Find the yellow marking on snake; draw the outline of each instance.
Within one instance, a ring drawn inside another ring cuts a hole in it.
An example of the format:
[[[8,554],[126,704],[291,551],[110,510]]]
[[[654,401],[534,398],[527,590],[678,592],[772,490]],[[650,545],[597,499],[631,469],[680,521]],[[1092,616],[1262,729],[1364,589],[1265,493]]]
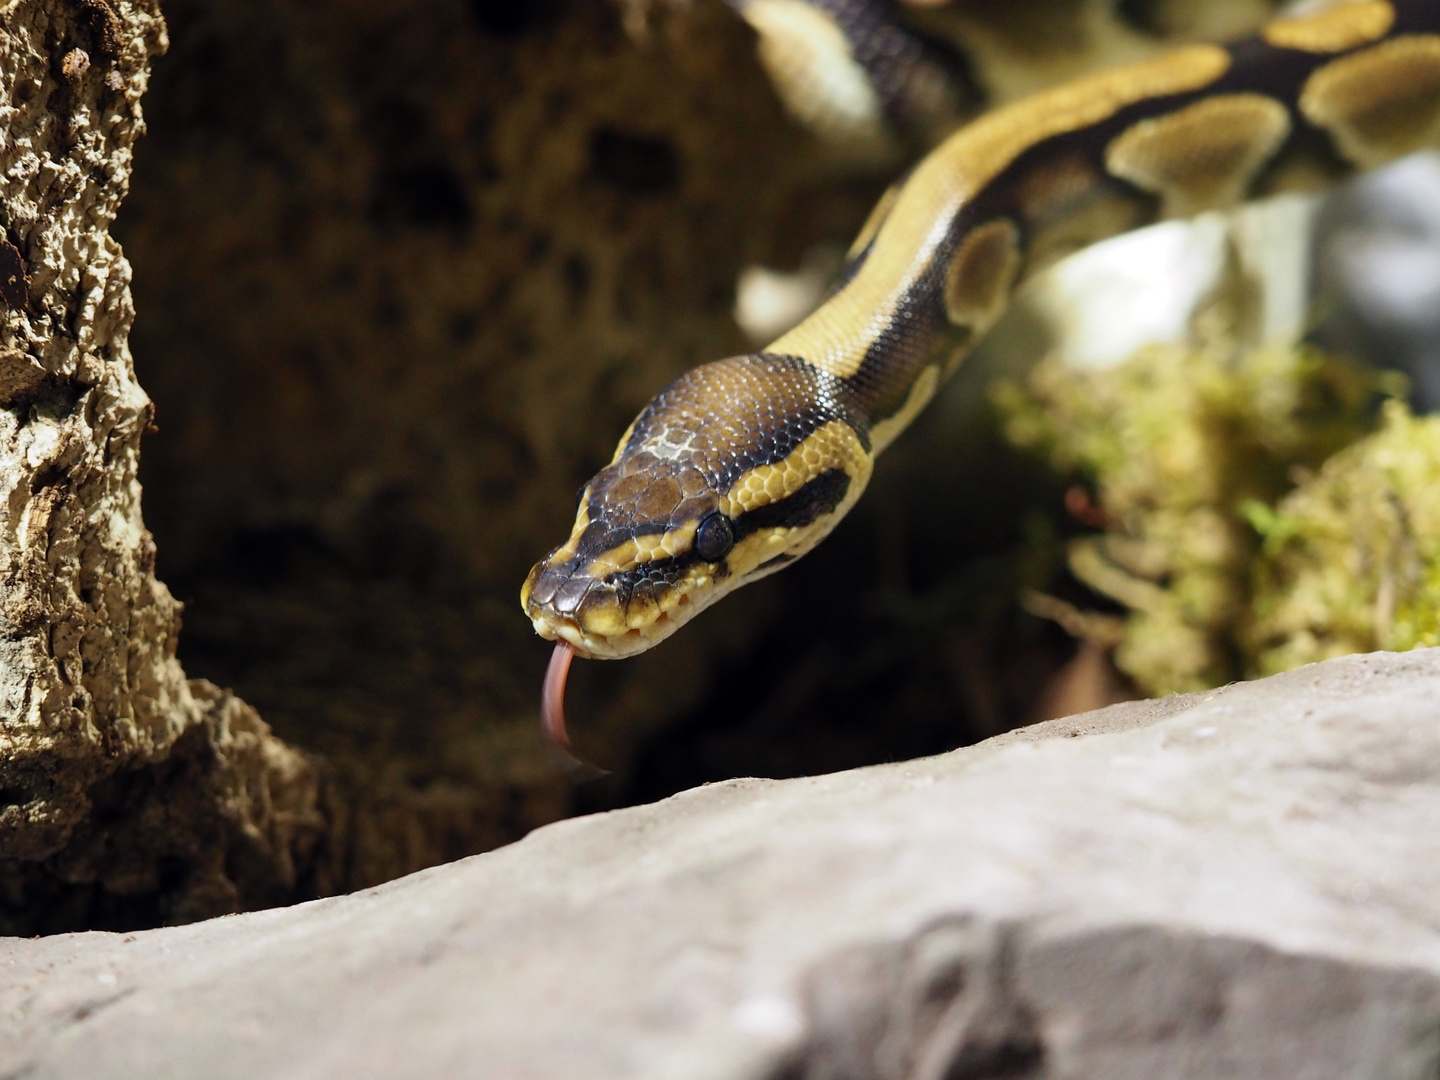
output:
[[[695,523],[689,523],[659,534],[650,534],[626,541],[589,563],[585,569],[588,574],[599,577],[634,566],[676,556],[688,550],[692,544],[696,530]]]
[[[1440,35],[1426,34],[1400,37],[1336,60],[1314,72],[1307,81],[1299,100],[1301,112],[1309,121],[1329,132],[1339,153],[1360,167],[1374,167],[1440,140]]]
[[[862,474],[868,479],[868,464],[872,454],[866,451],[852,428],[843,421],[832,421],[821,426],[804,440],[780,462],[759,466],[742,475],[720,501],[719,510],[733,519],[791,496],[825,470],[839,465],[854,478]]]
[[[1286,106],[1261,94],[1241,93],[1208,98],[1175,112],[1139,122],[1116,137],[1105,151],[1108,171],[1162,198],[1162,216],[1179,217],[1240,202],[1255,177],[1288,137],[1291,125]]]
[[[1309,15],[1278,19],[1261,28],[1261,37],[1272,46],[1320,54],[1340,53],[1379,40],[1389,32],[1396,18],[1392,4],[1383,0],[1364,0],[1364,2],[1344,3],[1332,9]]]
[[[879,100],[863,67],[856,61],[844,33],[828,15],[801,0],[751,0],[741,10],[742,17],[758,32],[757,54],[788,110],[806,127],[826,139],[884,143],[888,140]]]
[[[947,271],[944,298],[947,316],[952,324],[965,327],[978,336],[990,327],[1003,311],[1021,264],[1020,233],[1012,221],[1000,219],[979,226],[970,231],[958,248]]]
[[[1217,46],[1197,45],[1183,48],[1156,59],[1081,79],[989,113],[949,138],[917,167],[879,230],[871,252],[853,280],[809,318],[769,346],[768,352],[803,356],[818,368],[843,379],[856,373],[876,338],[890,325],[903,295],[930,263],[947,234],[954,214],[1025,151],[1046,139],[1097,124],[1126,107],[1149,98],[1199,90],[1221,77],[1231,65],[1229,54]]]
[[[737,543],[725,559],[732,583],[754,580],[755,571],[778,555],[785,554],[797,559],[814,548],[852,508],[868,484],[873,468],[873,453],[867,452],[848,425],[838,422],[818,430],[802,446],[808,461],[804,471],[832,468],[842,461],[851,481],[846,497],[814,527],[805,530],[783,527],[761,529]],[[766,477],[762,495],[752,487],[750,498],[775,500],[771,492],[781,489]],[[796,544],[795,533],[802,533],[801,542]],[[752,509],[768,503],[755,502]]]
[[[871,429],[872,451],[876,456],[890,445],[932,400],[940,385],[944,374],[938,365],[928,365],[922,371],[911,387],[906,402],[895,414],[875,424]]]
[[[582,498],[577,514],[577,518],[570,537],[565,543],[553,553],[551,557],[566,559],[573,558],[577,552],[579,538],[590,521],[587,505]]]
[[[901,184],[892,184],[883,194],[869,214],[846,253],[847,260],[857,257],[874,239],[883,223],[891,211],[900,192]]]
[[[612,463],[620,458],[634,431],[638,418],[630,423],[618,441],[614,452],[611,459]]]

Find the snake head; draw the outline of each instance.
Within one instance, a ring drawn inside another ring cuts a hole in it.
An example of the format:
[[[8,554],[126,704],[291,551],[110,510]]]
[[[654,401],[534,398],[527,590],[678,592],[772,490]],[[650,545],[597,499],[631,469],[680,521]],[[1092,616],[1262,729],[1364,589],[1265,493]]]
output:
[[[649,649],[727,592],[776,570],[814,547],[848,510],[869,480],[871,461],[865,425],[845,402],[842,384],[799,358],[761,353],[721,360],[684,373],[647,405],[621,441],[613,460],[585,486],[570,539],[534,567],[521,591],[522,606],[542,638],[567,641],[582,656],[605,659],[623,658]]]

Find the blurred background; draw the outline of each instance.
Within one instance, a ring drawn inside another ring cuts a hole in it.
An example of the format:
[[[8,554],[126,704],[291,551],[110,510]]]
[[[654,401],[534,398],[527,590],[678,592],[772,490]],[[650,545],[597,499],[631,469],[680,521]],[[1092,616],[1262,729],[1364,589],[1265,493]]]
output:
[[[858,136],[807,115],[763,67],[754,21],[721,0],[247,0],[169,0],[170,52],[156,62],[132,189],[115,230],[134,266],[136,367],[159,412],[144,449],[145,516],[159,546],[158,574],[186,604],[180,654],[188,674],[234,688],[288,741],[319,756],[332,786],[340,882],[351,889],[503,843],[564,815],[652,800],[702,782],[743,775],[792,776],[942,752],[1036,720],[1150,691],[1109,659],[1124,604],[1068,568],[1066,542],[1104,525],[1083,481],[1010,437],[990,385],[1060,353],[1101,369],[1150,341],[1317,342],[1328,351],[1408,373],[1418,407],[1440,398],[1440,162],[1417,157],[1329,196],[1144,237],[1034,289],[913,430],[885,455],[862,505],[815,555],[727,601],[658,649],[630,662],[576,664],[567,700],[577,747],[612,775],[578,787],[565,779],[538,729],[539,685],[550,651],[518,609],[518,589],[531,564],[568,534],[577,492],[648,397],[684,368],[751,348],[818,301],[828,272],[887,183],[949,126],[998,101],[1183,40],[1244,33],[1274,12],[1264,0],[1032,0],[881,7],[920,30],[931,111],[887,113]],[[1222,298],[1234,315],[1236,281],[1264,299],[1259,319],[1204,323]],[[1136,280],[1158,283],[1161,299],[1136,300]],[[1136,310],[1169,312],[1126,334]]]

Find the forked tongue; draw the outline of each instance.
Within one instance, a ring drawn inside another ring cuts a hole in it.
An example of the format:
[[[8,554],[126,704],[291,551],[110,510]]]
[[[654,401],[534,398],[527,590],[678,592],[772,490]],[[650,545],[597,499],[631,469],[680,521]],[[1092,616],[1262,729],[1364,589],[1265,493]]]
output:
[[[542,697],[542,724],[544,731],[563,759],[565,772],[572,774],[572,781],[581,782],[608,775],[608,771],[581,759],[573,753],[564,715],[564,693],[569,670],[576,653],[573,647],[565,641],[558,641],[552,655],[543,684]]]

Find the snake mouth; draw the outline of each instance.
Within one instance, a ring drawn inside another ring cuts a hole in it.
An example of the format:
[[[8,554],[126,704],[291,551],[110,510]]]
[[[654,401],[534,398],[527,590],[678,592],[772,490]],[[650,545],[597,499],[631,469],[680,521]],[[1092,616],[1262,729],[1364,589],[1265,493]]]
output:
[[[581,571],[544,562],[534,567],[521,592],[522,605],[540,638],[566,643],[585,659],[623,659],[642,653],[667,638],[713,600],[713,575],[700,573],[697,580],[676,581],[661,603],[652,592],[624,587],[611,580],[589,578]]]
[[[546,640],[567,643],[584,659],[624,659],[648,650],[671,635],[688,619],[692,605],[687,597],[682,597],[678,605],[681,616],[677,618],[663,610],[647,626],[629,627],[618,633],[596,632],[585,628],[579,620],[533,604],[527,604],[527,612],[538,635]]]
[[[532,616],[532,623],[538,635],[546,640],[567,642],[582,659],[624,659],[648,650],[670,635],[680,624],[663,613],[646,628],[629,628],[619,635],[594,634],[586,631],[574,620],[563,616],[555,616],[547,612]]]
[[[807,552],[829,529],[803,530],[780,527],[757,533],[753,541],[718,563],[708,563],[689,554],[596,576],[587,569],[590,564],[559,549],[561,557],[544,560],[533,568],[521,591],[521,604],[539,636],[546,640],[566,643],[585,659],[624,659],[649,650],[738,586],[769,575]]]

